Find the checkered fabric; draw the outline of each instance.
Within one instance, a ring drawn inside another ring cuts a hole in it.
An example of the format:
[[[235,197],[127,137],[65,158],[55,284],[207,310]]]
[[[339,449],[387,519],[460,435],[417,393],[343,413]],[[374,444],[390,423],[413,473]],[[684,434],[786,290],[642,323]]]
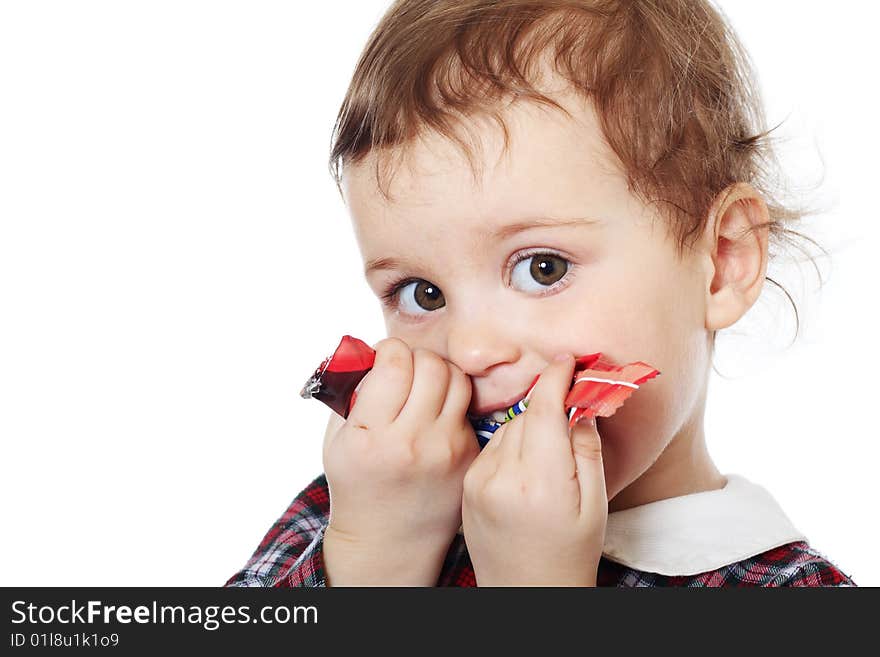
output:
[[[322,473],[298,495],[268,532],[244,567],[226,582],[226,586],[301,587],[320,587],[326,585],[322,556],[323,533],[329,520],[330,500],[326,478]],[[799,541],[786,544],[712,571],[686,576],[668,576],[634,569],[604,558],[600,559],[597,582],[599,586],[636,587],[679,586],[689,587],[746,586],[786,587],[857,586],[853,580],[805,542]],[[474,587],[477,583],[462,534],[457,534],[450,545],[436,586]]]

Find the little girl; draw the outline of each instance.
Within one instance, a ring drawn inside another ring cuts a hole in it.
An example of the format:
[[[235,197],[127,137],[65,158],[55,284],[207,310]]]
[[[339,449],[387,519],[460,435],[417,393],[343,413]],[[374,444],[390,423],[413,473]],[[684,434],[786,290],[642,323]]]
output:
[[[381,301],[387,330],[347,420],[332,413],[324,439],[324,472],[299,494],[229,585],[286,586],[394,585],[759,586],[855,586],[850,578],[809,545],[766,489],[736,474],[720,474],[705,445],[704,414],[716,332],[735,324],[757,300],[765,284],[770,244],[792,238],[796,212],[774,201],[762,107],[742,47],[719,12],[703,0],[399,0],[392,5],[369,38],[338,116],[330,166],[352,219],[368,282]],[[645,361],[663,374],[645,384],[612,416],[569,428],[563,402],[572,378],[573,356],[597,352],[619,363]],[[527,411],[506,422],[480,450],[474,423],[522,400],[537,374]]]

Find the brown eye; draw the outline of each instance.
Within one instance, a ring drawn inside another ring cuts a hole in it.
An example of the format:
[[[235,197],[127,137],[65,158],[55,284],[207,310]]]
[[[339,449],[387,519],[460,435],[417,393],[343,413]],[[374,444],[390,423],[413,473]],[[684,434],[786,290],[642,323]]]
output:
[[[436,310],[445,306],[445,299],[441,290],[435,285],[426,281],[417,280],[411,282],[400,289],[399,294],[399,304],[404,312],[410,314],[421,314],[418,309],[430,311]],[[415,308],[410,304],[415,303]]]
[[[549,286],[561,279],[566,272],[567,268],[565,261],[559,257],[547,255],[540,255],[531,257],[530,273],[534,280],[543,285]]]
[[[514,267],[511,273],[511,283],[514,287],[523,291],[538,291],[542,288],[550,287],[562,279],[568,271],[569,264],[566,259],[551,253],[538,253],[521,259]],[[537,289],[535,283],[539,284]]]

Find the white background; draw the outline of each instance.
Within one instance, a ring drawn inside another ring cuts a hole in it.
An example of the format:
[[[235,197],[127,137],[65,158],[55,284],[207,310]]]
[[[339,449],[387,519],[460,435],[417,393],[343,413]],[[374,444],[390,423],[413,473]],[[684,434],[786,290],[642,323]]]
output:
[[[378,304],[367,289],[347,213],[326,168],[332,125],[363,43],[388,3],[383,0],[310,3],[193,1],[7,2],[0,4],[0,494],[2,585],[220,585],[242,565],[292,498],[322,470],[321,443],[327,409],[297,396],[304,380],[347,332],[373,344],[385,335]],[[804,334],[787,350],[790,312],[772,288],[729,337],[719,339],[718,367],[728,378],[712,375],[706,421],[709,447],[722,472],[738,472],[769,489],[810,542],[862,585],[880,585],[876,524],[878,444],[877,247],[876,10],[868,3],[726,1],[722,3],[757,65],[771,126],[783,120],[783,161],[796,194],[801,190],[824,209],[809,229],[835,257],[820,264],[828,282],[819,293],[809,266],[781,272],[801,307]]]

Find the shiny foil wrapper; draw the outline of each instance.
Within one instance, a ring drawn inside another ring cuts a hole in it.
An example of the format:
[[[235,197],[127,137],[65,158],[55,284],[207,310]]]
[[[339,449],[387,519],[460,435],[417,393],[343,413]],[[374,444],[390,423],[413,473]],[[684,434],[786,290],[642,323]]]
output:
[[[571,388],[564,403],[569,420],[569,427],[573,427],[581,418],[610,417],[641,384],[661,374],[655,367],[639,361],[619,366],[600,353],[576,357]],[[300,394],[304,398],[313,398],[323,402],[341,417],[347,418],[356,400],[355,389],[374,364],[375,351],[365,342],[346,334],[332,355],[325,359],[304,385]],[[541,375],[537,375],[529,388],[525,398],[505,411],[501,420],[496,413],[493,417],[468,417],[475,431],[480,447],[484,446],[495,432],[506,422],[525,412],[528,406],[528,399]]]
[[[356,388],[366,374],[373,366],[376,352],[364,342],[349,335],[345,335],[332,355],[324,360],[306,382],[299,394],[305,399],[314,398],[324,403],[343,418],[347,418],[356,400]]]

